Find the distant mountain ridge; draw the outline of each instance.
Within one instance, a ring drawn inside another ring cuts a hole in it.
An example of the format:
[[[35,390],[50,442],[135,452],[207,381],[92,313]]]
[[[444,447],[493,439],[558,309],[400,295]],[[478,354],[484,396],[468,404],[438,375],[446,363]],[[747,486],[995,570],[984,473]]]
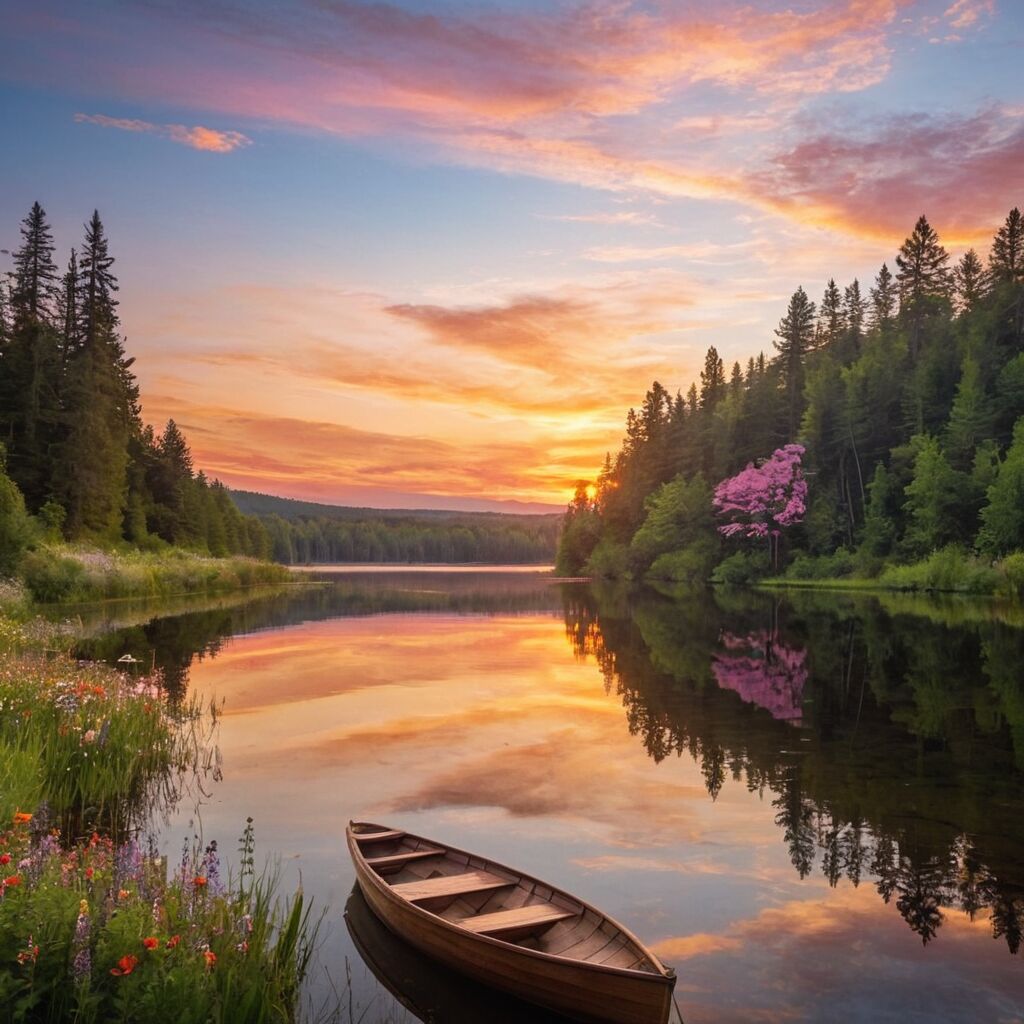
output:
[[[381,509],[329,505],[247,491],[230,491],[230,496],[241,512],[258,518],[271,538],[273,559],[288,564],[357,563],[418,563],[551,564],[554,560],[562,523],[561,512],[542,514],[421,509]]]
[[[242,513],[260,516],[276,515],[290,521],[302,518],[324,518],[340,520],[397,520],[448,521],[493,523],[497,520],[534,523],[545,520],[560,521],[564,512],[559,510],[546,513],[522,513],[498,511],[471,511],[436,509],[386,509],[369,507],[337,505],[283,497],[252,491],[229,489],[229,494]]]

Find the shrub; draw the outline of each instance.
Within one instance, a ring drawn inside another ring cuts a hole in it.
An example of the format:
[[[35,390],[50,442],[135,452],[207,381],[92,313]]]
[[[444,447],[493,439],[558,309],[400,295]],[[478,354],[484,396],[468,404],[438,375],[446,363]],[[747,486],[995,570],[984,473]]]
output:
[[[759,550],[755,552],[739,551],[729,556],[716,566],[711,577],[712,582],[724,584],[743,585],[755,582],[769,573],[769,558],[767,552]]]
[[[1017,551],[1007,556],[995,564],[995,569],[1002,578],[997,586],[997,592],[1003,596],[1024,597],[1024,551]]]
[[[855,557],[844,547],[840,547],[830,555],[813,556],[803,552],[796,554],[785,574],[787,578],[800,580],[833,579],[849,576],[855,571]]]
[[[972,593],[977,594],[994,593],[1000,582],[1000,574],[992,565],[985,561],[967,554],[964,549],[956,545],[949,545],[933,552],[924,559],[908,565],[887,567],[879,576],[879,584],[887,589]]]
[[[25,584],[34,600],[41,603],[53,603],[73,600],[79,597],[85,578],[85,571],[81,564],[74,559],[58,556],[45,548],[28,554],[21,562],[20,572]]]
[[[704,541],[698,541],[680,550],[659,555],[654,561],[646,574],[647,578],[653,580],[688,582],[705,582],[710,578],[718,551],[718,544],[714,537]]]
[[[586,564],[586,570],[589,575],[604,578],[625,578],[628,574],[629,569],[628,560],[628,550],[626,546],[604,537],[596,546]]]

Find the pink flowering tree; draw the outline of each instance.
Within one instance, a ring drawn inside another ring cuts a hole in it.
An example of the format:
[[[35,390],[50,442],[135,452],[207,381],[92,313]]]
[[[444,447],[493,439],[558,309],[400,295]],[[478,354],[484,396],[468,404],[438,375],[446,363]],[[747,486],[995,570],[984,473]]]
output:
[[[805,450],[800,444],[789,444],[778,449],[759,465],[751,463],[736,476],[721,481],[715,489],[713,503],[716,513],[730,520],[717,528],[725,536],[742,536],[767,539],[773,565],[777,568],[779,538],[784,528],[802,521],[806,511],[807,485],[803,476],[801,460]]]

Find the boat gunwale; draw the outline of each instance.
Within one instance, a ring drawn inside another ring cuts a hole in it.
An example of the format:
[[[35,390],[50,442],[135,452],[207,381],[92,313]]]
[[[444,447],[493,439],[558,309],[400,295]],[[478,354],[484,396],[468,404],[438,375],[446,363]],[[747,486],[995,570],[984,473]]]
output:
[[[441,925],[446,930],[458,935],[531,957],[562,965],[575,965],[606,974],[674,985],[676,978],[674,970],[666,966],[637,936],[611,916],[584,900],[543,880],[480,854],[467,851],[403,830],[408,838],[442,847],[445,854],[452,852],[483,861],[520,879],[528,879],[575,903],[616,927],[657,968],[656,972],[598,964],[582,959],[532,949],[486,935],[477,935],[448,920],[421,907],[395,893],[391,885],[373,870],[364,857],[355,836],[352,825],[375,825],[371,822],[356,822],[350,819],[346,832],[350,852],[357,867],[357,876],[366,875],[378,890],[385,894],[388,901],[413,910],[426,921]]]

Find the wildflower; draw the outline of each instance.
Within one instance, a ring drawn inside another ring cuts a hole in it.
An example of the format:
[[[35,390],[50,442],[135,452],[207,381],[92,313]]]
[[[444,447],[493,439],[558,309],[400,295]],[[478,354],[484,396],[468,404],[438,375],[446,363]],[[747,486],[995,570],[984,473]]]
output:
[[[143,938],[142,942],[144,947],[148,950],[156,949],[159,945],[159,940],[154,936]]]
[[[138,958],[131,954],[127,954],[118,961],[118,966],[111,969],[110,974],[117,976],[123,976],[132,973],[138,963]]]
[[[91,880],[94,874],[94,870],[91,866],[86,868],[85,873],[85,877]]]
[[[200,875],[198,875],[193,878],[193,885],[198,888],[203,887],[207,885],[207,877]]]
[[[122,900],[127,900],[130,896],[130,892],[125,889],[120,889],[118,892],[118,899],[124,901]]]
[[[170,937],[165,944],[167,949],[173,949],[177,947],[180,942],[180,935],[177,934]]]
[[[85,916],[89,914],[89,905],[87,900],[83,899],[80,901],[79,912],[81,916]]]
[[[16,957],[17,962],[21,965],[30,962],[34,964],[38,957],[40,949],[38,945],[34,945],[31,936],[29,936],[28,944],[26,948],[18,953]]]
[[[10,854],[6,853],[0,854],[0,866],[3,866],[9,864],[11,860]]]
[[[4,879],[2,883],[2,887],[15,887],[21,884],[22,879],[21,879],[20,875],[14,874]]]
[[[244,940],[236,945],[236,950],[244,954],[248,952],[248,942]]]
[[[25,824],[31,822],[32,818],[32,814],[30,813],[17,811],[14,815],[13,820],[15,824]]]
[[[82,947],[75,956],[72,965],[72,973],[74,981],[79,984],[85,981],[89,976],[91,972],[91,955],[88,947]]]
[[[214,967],[217,961],[217,956],[212,950],[206,950],[203,955],[208,968]]]
[[[82,742],[85,744],[90,744],[94,742],[97,735],[96,730],[92,729],[88,729],[82,736]]]

